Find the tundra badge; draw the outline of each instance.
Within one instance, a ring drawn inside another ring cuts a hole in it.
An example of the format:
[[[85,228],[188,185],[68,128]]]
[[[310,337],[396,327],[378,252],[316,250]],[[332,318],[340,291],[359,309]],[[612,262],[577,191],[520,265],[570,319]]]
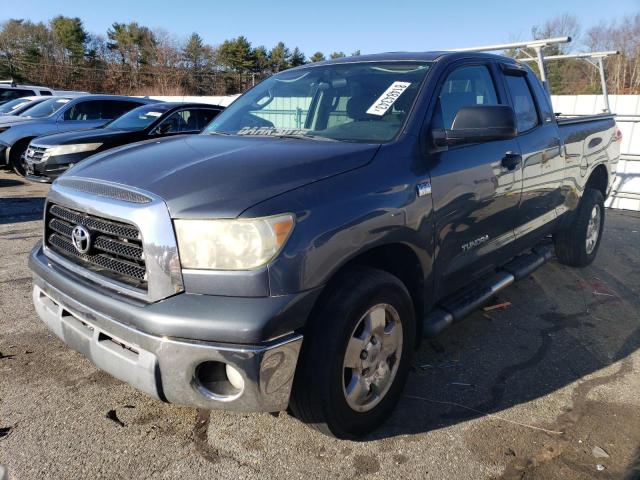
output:
[[[484,236],[462,245],[462,250],[465,252],[477,247],[489,240],[489,236],[488,235],[484,235]]]

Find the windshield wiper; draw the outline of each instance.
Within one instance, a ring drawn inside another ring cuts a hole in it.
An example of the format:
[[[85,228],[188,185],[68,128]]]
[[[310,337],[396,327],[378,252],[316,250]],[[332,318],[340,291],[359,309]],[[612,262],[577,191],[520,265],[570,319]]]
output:
[[[303,139],[335,142],[340,140],[327,137],[317,135],[307,134],[303,135],[289,134],[283,134],[281,135],[274,135],[274,137],[279,138],[284,138]]]
[[[213,131],[211,132],[207,132],[207,135],[219,135],[226,136],[230,136],[233,134],[226,132],[219,132]]]

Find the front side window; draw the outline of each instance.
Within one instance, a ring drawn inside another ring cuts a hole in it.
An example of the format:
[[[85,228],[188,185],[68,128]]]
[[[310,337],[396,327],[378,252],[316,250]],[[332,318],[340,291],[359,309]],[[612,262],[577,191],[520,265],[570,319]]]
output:
[[[282,72],[265,80],[230,105],[205,129],[205,133],[214,134],[279,137],[283,136],[323,140],[378,143],[392,140],[402,127],[430,65],[428,62],[399,61],[395,62],[359,62],[309,67]]]
[[[446,79],[440,92],[439,99],[439,104],[443,125],[445,129],[450,129],[457,113],[462,107],[466,107],[478,105],[499,105],[491,75],[487,67],[482,65],[474,65],[472,66],[463,66],[453,71]]]
[[[532,129],[538,125],[538,116],[536,108],[530,89],[524,76],[506,75],[506,82],[512,99],[517,122],[517,129],[519,133],[525,132]]]
[[[67,98],[52,98],[43,101],[24,111],[19,115],[30,118],[43,118],[48,117],[54,114],[68,103],[71,101]]]
[[[197,110],[186,109],[178,111],[172,114],[158,126],[158,131],[163,134],[187,132],[195,132],[200,130],[199,126]]]

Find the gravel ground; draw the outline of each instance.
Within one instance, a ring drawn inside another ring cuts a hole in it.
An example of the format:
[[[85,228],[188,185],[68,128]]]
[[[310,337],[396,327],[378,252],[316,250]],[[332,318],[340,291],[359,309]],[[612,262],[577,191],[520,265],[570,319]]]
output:
[[[240,414],[202,411],[160,403],[101,372],[79,354],[65,347],[36,317],[30,299],[31,279],[26,257],[41,235],[41,210],[48,186],[21,182],[15,175],[0,171],[0,464],[7,466],[11,479],[144,478],[422,478],[434,479],[529,478],[554,479],[581,478],[640,478],[640,214],[607,210],[606,233],[597,259],[591,267],[577,271],[552,261],[530,277],[500,293],[499,300],[512,302],[507,310],[475,314],[435,340],[425,342],[415,356],[414,368],[399,408],[383,428],[361,442],[338,441],[318,434],[287,414]]]

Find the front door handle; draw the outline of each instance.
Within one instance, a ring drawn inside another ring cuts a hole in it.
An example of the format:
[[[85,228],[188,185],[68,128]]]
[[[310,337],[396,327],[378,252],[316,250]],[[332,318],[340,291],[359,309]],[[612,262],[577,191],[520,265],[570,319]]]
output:
[[[508,170],[513,170],[520,164],[522,160],[522,155],[509,151],[504,156],[501,161],[501,165]]]

